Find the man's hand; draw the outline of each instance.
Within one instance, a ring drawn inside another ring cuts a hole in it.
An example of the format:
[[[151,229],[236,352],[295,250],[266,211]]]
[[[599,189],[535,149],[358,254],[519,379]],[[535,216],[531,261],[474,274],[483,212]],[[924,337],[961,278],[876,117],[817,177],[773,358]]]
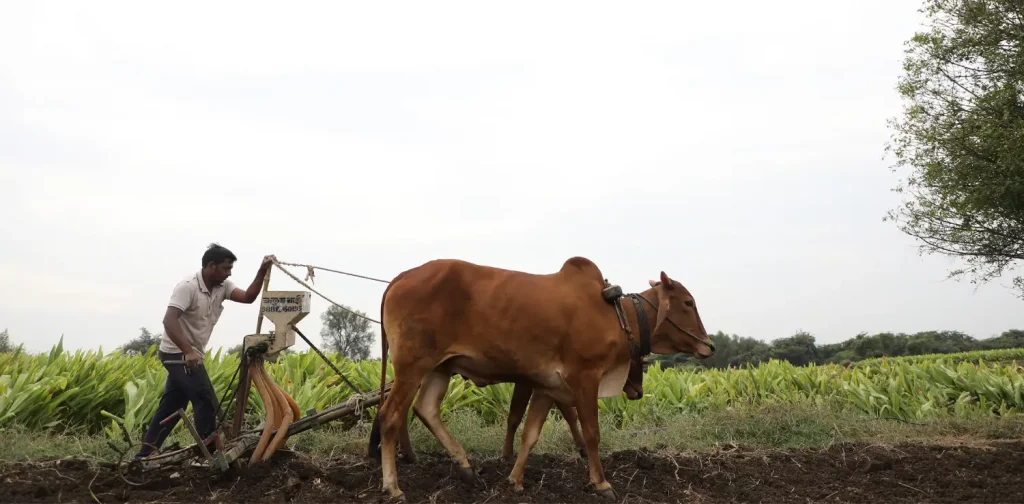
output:
[[[275,255],[271,254],[272,255],[266,255],[263,259],[263,261],[260,268],[262,272],[266,272],[273,264],[277,260]]]
[[[234,289],[229,295],[228,298],[233,301],[245,304],[252,304],[258,297],[262,287],[271,267],[277,259],[273,254],[264,256],[263,260],[250,286],[245,290],[238,288]]]
[[[196,367],[202,360],[202,355],[192,347],[185,355],[185,364],[187,368],[191,369]]]

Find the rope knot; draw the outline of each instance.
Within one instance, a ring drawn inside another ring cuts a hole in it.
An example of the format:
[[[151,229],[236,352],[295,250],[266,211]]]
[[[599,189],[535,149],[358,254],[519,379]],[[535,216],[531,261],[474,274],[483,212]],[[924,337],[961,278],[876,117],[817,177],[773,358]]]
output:
[[[353,408],[357,410],[362,409],[361,406],[364,399],[362,395],[358,393],[355,393],[350,396],[346,402],[346,406],[355,407]]]

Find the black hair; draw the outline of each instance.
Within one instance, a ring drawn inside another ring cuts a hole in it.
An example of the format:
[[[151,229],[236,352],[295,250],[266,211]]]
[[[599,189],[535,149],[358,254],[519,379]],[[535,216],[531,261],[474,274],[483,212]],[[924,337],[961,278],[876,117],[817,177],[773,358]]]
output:
[[[237,260],[236,256],[228,249],[215,243],[211,243],[202,257],[202,267],[206,267],[211,262],[218,265],[226,261],[231,261],[233,262]]]

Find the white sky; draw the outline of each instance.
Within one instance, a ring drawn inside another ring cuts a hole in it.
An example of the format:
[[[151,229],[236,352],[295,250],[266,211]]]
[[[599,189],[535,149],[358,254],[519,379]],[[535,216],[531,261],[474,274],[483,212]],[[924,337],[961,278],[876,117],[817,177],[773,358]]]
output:
[[[216,240],[239,255],[234,281],[247,286],[263,254],[386,278],[433,258],[450,257],[539,273],[555,272],[570,255],[588,256],[627,291],[641,290],[663,269],[694,291],[707,329],[772,340],[805,329],[827,344],[867,332],[951,329],[985,338],[1022,325],[1021,304],[1004,282],[981,287],[945,280],[950,260],[918,256],[914,242],[881,217],[899,202],[883,147],[890,134],[884,122],[901,111],[896,89],[904,44],[921,22],[917,0],[865,0],[845,3],[789,0],[780,2],[539,3],[452,2],[279,4],[177,2],[161,9],[147,2],[9,2],[0,7],[0,263],[0,326],[33,351],[47,350],[64,334],[66,347],[114,349],[146,327],[161,333],[160,319],[175,282],[197,271],[206,244]],[[378,317],[382,284],[321,273],[315,285],[329,296]],[[228,304],[211,345],[229,347],[255,329],[257,307]],[[328,303],[314,297],[313,312],[299,326],[319,344],[319,316]],[[277,270],[271,288],[299,288]]]

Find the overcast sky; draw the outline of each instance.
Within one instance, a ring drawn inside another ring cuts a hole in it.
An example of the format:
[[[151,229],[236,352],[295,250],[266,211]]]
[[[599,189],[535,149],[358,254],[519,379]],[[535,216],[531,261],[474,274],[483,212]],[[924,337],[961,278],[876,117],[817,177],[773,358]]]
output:
[[[589,257],[628,292],[641,290],[663,270],[693,291],[707,329],[769,340],[808,330],[822,343],[847,340],[859,332],[959,330],[984,338],[1024,324],[1022,305],[1004,281],[980,287],[945,279],[950,260],[918,256],[915,243],[881,218],[900,200],[890,191],[897,181],[884,154],[886,119],[901,112],[896,90],[904,44],[921,22],[916,0],[798,1],[773,2],[497,3],[291,3],[259,8],[252,3],[7,2],[0,9],[0,270],[0,327],[32,351],[48,350],[63,333],[66,347],[112,349],[137,335],[141,326],[162,333],[161,318],[174,283],[198,270],[206,244],[216,240],[239,255],[233,281],[248,286],[263,254],[385,278],[435,258],[454,258],[539,273],[555,272],[573,254]],[[314,285],[332,298],[378,317],[383,284],[321,273]],[[255,330],[257,307],[228,303],[211,345],[229,347]],[[324,301],[314,297],[313,312],[299,326],[318,343]],[[301,288],[276,270],[270,285],[277,290]]]

